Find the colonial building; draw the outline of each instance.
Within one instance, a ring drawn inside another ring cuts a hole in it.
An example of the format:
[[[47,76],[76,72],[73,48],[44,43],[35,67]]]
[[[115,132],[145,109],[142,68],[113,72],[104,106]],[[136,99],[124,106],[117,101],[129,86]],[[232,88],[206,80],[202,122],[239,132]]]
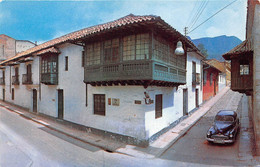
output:
[[[256,147],[256,151],[257,155],[260,155],[260,98],[259,94],[260,86],[259,84],[260,80],[260,74],[259,76],[260,68],[260,58],[259,60],[260,54],[260,16],[259,18],[260,12],[260,0],[248,0],[247,20],[246,27],[246,40],[241,43],[241,44],[237,46],[227,53],[222,56],[227,60],[231,60],[231,89],[250,96],[251,102],[248,104],[253,105],[249,108],[252,108],[252,117],[255,136]]]
[[[27,40],[17,40],[8,36],[4,34],[0,34],[0,61],[2,61],[15,56],[18,53],[24,51],[33,47],[37,45]]]
[[[209,65],[213,67],[214,67],[220,71],[220,73],[218,75],[218,83],[219,91],[220,91],[228,85],[230,81],[231,73],[229,66],[228,67],[229,63],[227,62],[221,62],[215,59],[211,59],[204,61]]]
[[[219,69],[212,65],[213,64],[208,63],[208,61],[204,61],[203,64],[203,101],[206,101],[213,97],[218,93],[219,89],[219,74],[222,72]]]
[[[167,128],[178,121],[181,117],[196,109],[202,102],[202,92],[200,79],[202,71],[201,60],[204,58],[194,44],[157,16],[141,16],[129,15],[117,20],[80,30],[52,40],[20,53],[0,64],[3,69],[0,75],[5,80],[0,91],[2,99],[8,102],[27,108],[32,112],[47,115],[84,126],[93,132],[111,136],[138,145],[147,146],[150,140],[157,137]],[[175,50],[182,52],[183,48],[183,55],[175,54]]]

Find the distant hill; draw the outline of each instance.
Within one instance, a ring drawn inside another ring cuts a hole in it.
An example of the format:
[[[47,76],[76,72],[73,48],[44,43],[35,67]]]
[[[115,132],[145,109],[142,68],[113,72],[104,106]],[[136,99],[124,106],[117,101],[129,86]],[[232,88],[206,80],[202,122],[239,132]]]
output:
[[[208,37],[196,39],[192,39],[192,41],[197,47],[201,42],[207,50],[209,57],[208,55],[207,59],[212,59],[214,58],[218,60],[224,60],[221,55],[229,51],[242,42],[240,39],[234,36],[228,36],[222,35],[224,36],[212,37]]]

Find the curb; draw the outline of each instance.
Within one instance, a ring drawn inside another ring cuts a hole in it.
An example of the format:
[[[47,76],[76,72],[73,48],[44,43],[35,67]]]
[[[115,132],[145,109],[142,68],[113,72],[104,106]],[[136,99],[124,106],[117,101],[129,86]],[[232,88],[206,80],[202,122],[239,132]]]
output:
[[[0,102],[0,107],[2,107],[12,112],[16,113],[20,116],[26,119],[31,120],[48,128],[55,131],[67,136],[75,139],[80,141],[91,145],[92,146],[98,147],[99,148],[108,152],[116,152],[116,150],[111,148],[100,145],[96,144],[98,143],[93,143],[86,140],[78,137],[74,135],[69,134],[71,133],[66,133],[66,132],[56,128],[52,126],[50,126],[50,124],[43,122],[45,121],[38,120],[19,111],[15,109],[13,109],[8,106],[6,106],[1,103]]]

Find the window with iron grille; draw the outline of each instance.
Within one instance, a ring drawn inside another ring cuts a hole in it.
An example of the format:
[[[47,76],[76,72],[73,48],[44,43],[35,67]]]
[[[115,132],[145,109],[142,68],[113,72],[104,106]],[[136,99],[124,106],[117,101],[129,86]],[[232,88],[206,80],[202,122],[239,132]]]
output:
[[[159,118],[162,117],[162,109],[163,103],[162,98],[162,94],[158,94],[157,96],[156,94],[155,103],[155,118]]]
[[[94,94],[94,114],[99,115],[104,115],[105,117],[105,94]]]

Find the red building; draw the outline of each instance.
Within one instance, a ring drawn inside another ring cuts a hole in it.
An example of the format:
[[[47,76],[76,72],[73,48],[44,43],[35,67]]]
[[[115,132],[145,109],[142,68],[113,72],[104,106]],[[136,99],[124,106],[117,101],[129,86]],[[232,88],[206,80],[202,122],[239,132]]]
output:
[[[208,100],[217,94],[218,90],[218,79],[220,71],[216,68],[210,65],[205,62],[203,64],[203,101],[207,101]]]

